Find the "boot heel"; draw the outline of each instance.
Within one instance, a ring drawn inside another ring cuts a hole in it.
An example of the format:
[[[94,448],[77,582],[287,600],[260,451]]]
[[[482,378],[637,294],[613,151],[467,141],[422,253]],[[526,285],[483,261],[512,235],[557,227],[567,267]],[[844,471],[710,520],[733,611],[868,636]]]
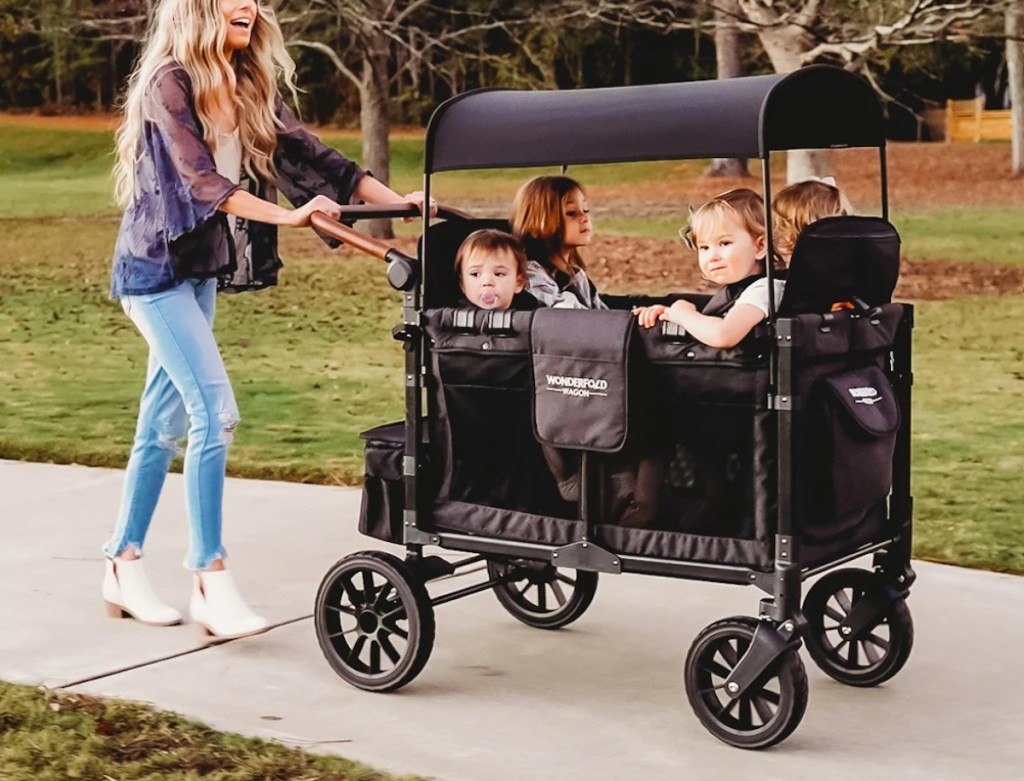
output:
[[[109,602],[105,602],[106,613],[108,617],[118,619],[131,617],[121,606]]]

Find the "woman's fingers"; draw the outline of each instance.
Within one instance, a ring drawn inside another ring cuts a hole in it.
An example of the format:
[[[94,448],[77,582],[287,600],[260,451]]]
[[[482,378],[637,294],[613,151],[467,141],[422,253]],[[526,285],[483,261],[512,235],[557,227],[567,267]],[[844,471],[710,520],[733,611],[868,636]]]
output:
[[[422,215],[424,212],[424,193],[421,191],[414,191],[403,196],[404,200],[417,206]],[[435,217],[437,213],[437,203],[435,199],[431,197],[429,215],[431,217]],[[415,218],[411,217],[407,217],[403,219],[407,222]]]
[[[341,206],[331,199],[322,195],[318,195],[307,204],[310,213],[317,211],[322,212],[331,218],[337,220],[341,214]]]

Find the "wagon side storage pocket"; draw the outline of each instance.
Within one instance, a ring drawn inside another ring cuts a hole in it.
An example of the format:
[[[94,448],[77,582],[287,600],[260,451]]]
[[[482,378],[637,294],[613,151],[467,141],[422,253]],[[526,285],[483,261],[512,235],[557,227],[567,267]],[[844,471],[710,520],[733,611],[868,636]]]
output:
[[[403,543],[402,527],[405,496],[402,469],[405,445],[405,422],[399,422],[379,426],[361,433],[360,437],[365,440],[364,456],[365,470],[358,529],[362,533],[386,542]]]
[[[531,331],[532,364],[534,387],[534,430],[538,441],[549,447],[609,453],[618,452],[625,444],[628,432],[628,360],[630,340],[635,329],[635,317],[627,311],[540,309],[533,316]]]
[[[887,497],[891,489],[893,453],[901,415],[893,390],[883,371],[878,366],[867,366],[820,378],[816,402],[811,419],[811,460],[813,518],[809,519],[817,530],[805,526],[806,536],[833,539],[855,525],[865,513]]]

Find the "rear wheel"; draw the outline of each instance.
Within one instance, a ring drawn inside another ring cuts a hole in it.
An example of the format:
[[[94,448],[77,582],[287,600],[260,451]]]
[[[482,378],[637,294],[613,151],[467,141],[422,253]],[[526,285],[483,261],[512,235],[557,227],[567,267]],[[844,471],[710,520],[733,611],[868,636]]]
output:
[[[732,746],[750,749],[766,748],[781,742],[795,730],[804,715],[808,694],[808,684],[804,666],[796,650],[788,650],[774,660],[761,676],[739,697],[733,698],[725,691],[726,680],[749,649],[759,621],[749,617],[738,616],[716,622],[703,629],[693,643],[685,661],[685,685],[688,699],[699,720],[715,737]]]
[[[505,581],[494,586],[495,595],[504,608],[519,621],[536,628],[555,629],[568,625],[583,615],[590,605],[596,592],[598,577],[596,572],[560,569],[544,562],[528,561],[509,561],[489,560],[487,566],[490,579],[506,578]]]
[[[810,588],[805,599],[803,611],[809,625],[804,637],[808,651],[817,665],[833,679],[852,686],[869,687],[877,685],[895,676],[908,660],[913,644],[913,622],[904,598],[891,595],[883,575],[860,569],[843,569],[826,574]]]
[[[388,553],[369,551],[350,555],[338,561],[325,576],[316,595],[314,621],[317,638],[327,661],[339,676],[356,687],[370,691],[393,691],[409,683],[421,672],[429,657],[434,643],[435,626],[433,607],[424,585],[403,561]]]

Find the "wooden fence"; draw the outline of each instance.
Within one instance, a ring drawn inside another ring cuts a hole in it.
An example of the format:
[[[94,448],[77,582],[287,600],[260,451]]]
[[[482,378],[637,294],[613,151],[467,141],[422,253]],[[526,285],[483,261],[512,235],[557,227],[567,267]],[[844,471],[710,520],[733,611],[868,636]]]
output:
[[[948,100],[945,109],[945,138],[946,142],[957,141],[971,141],[976,143],[985,140],[1011,140],[1011,110],[984,110],[984,97],[970,100]]]

